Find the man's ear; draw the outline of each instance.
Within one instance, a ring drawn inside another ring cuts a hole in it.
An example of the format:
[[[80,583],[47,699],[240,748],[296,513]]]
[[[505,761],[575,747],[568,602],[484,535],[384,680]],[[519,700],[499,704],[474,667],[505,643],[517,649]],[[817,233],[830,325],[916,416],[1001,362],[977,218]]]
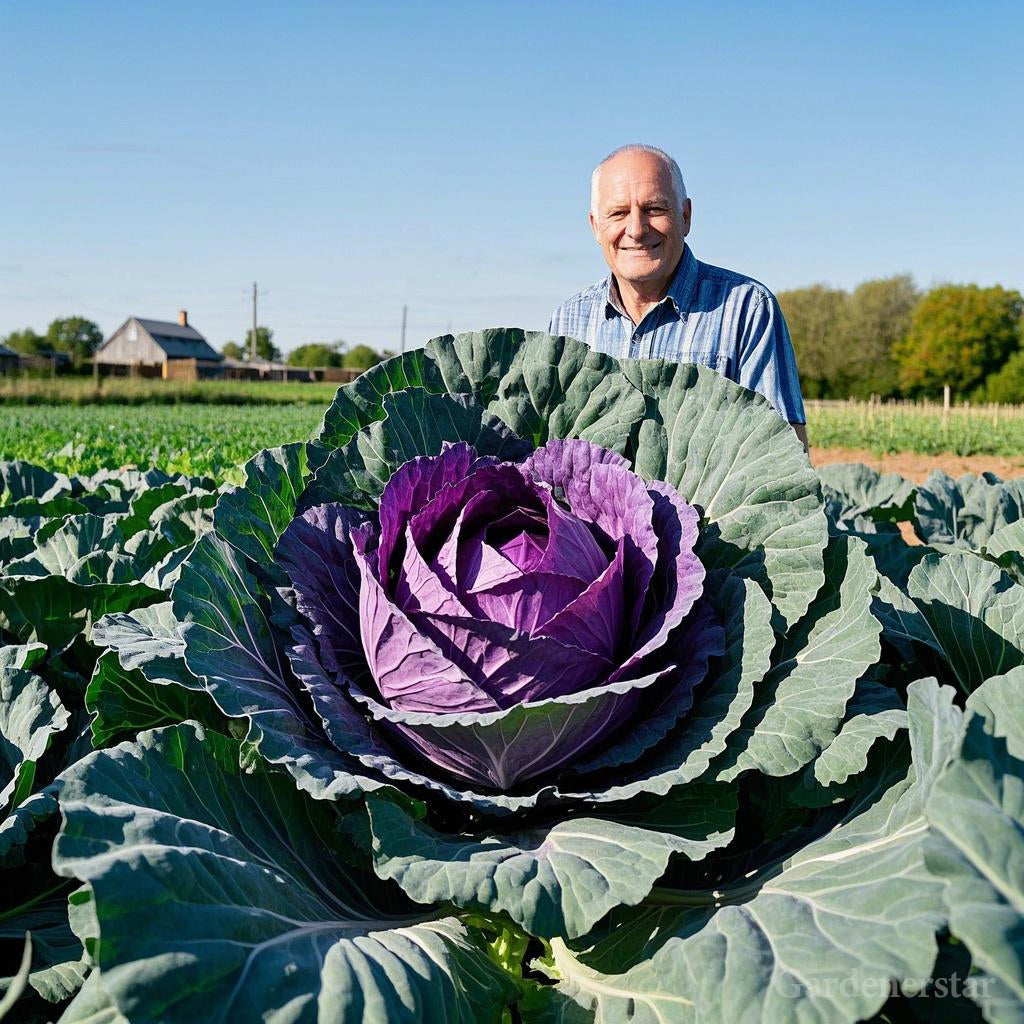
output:
[[[596,240],[600,242],[596,220],[592,211],[589,214],[589,221],[592,232]]]
[[[687,236],[690,230],[691,225],[692,209],[691,199],[688,196],[684,203],[682,214],[683,224],[683,228],[682,232],[683,238]]]

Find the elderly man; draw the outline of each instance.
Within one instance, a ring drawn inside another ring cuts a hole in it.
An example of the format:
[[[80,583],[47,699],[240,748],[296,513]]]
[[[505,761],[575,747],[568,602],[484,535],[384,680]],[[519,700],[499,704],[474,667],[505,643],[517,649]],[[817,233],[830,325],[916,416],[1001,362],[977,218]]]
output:
[[[672,359],[705,364],[740,384],[761,393],[794,428],[806,448],[805,416],[790,336],[776,299],[766,287],[751,278],[697,261],[685,240],[691,226],[691,206],[677,162],[658,148],[632,144],[616,150],[598,165],[592,176],[590,224],[610,270],[609,276],[569,299],[554,312],[549,328],[551,334],[575,337],[598,350],[619,357]]]

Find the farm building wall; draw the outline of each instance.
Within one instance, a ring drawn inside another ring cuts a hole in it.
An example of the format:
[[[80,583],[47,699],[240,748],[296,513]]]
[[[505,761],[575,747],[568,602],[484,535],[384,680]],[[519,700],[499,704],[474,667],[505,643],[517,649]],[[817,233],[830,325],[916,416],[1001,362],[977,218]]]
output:
[[[181,358],[177,359],[171,359],[164,363],[162,376],[168,380],[191,381],[223,377],[223,368],[220,363],[207,360],[199,360],[192,358]]]
[[[115,332],[102,347],[97,350],[95,358],[101,364],[120,364],[124,365],[143,364],[163,364],[166,358],[162,349],[153,341],[142,327],[130,319]]]
[[[333,367],[326,367],[321,370],[316,370],[319,380],[326,382],[349,383],[357,378],[362,371],[356,369]]]

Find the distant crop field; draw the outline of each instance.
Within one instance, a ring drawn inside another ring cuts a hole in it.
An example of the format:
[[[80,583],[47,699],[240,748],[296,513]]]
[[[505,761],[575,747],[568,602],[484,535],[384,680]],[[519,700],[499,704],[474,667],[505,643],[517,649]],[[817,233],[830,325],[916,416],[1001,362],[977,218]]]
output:
[[[211,475],[219,480],[239,481],[242,477],[237,467],[262,448],[307,439],[316,433],[329,400],[316,405],[299,403],[264,405],[98,405],[92,406],[0,405],[0,460],[26,459],[66,473],[91,473],[103,468],[117,469],[129,465],[145,468],[156,465],[172,473]]]
[[[879,454],[905,452],[933,455],[948,453],[962,455],[1020,456],[1024,451],[1024,407],[1001,405],[956,405],[946,415],[940,403],[889,402],[885,403],[857,401],[842,402],[810,401],[805,403],[808,419],[808,434],[812,447],[863,449]]]
[[[95,381],[90,377],[59,377],[55,379],[34,379],[22,377],[0,378],[0,404],[34,405],[163,404],[243,404],[262,403],[285,404],[303,403],[323,408],[330,404],[338,388],[336,383],[213,380],[192,382],[118,377],[108,377]]]

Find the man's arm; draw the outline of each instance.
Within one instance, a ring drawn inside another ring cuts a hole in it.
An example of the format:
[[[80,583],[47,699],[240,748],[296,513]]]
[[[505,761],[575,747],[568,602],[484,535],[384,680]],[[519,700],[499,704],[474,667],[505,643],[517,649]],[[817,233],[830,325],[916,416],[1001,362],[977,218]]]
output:
[[[806,420],[794,353],[788,329],[776,299],[769,293],[765,293],[753,309],[741,335],[737,373],[738,383],[764,395],[781,415],[790,423],[807,452],[809,446],[806,431]]]

